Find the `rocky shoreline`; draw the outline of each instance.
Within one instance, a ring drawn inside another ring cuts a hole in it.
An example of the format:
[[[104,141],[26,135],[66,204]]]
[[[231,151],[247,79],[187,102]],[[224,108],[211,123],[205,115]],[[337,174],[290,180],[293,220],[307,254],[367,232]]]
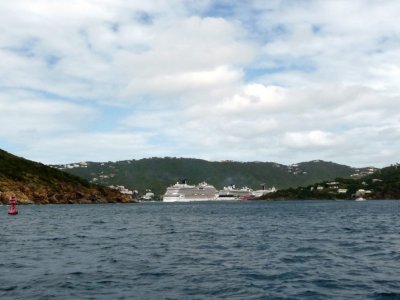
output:
[[[4,204],[8,204],[10,195],[16,195],[18,204],[72,204],[101,203],[132,203],[137,201],[130,195],[123,194],[116,190],[105,187],[100,185],[92,184],[83,179],[49,167],[43,164],[18,157],[0,149],[0,203]]]
[[[122,194],[117,191],[105,187],[75,188],[71,185],[60,183],[58,186],[50,188],[45,186],[32,186],[33,184],[20,183],[0,180],[0,203],[4,204],[8,204],[9,197],[14,194],[17,198],[18,204],[84,204],[107,203],[131,203],[138,202],[129,195]]]

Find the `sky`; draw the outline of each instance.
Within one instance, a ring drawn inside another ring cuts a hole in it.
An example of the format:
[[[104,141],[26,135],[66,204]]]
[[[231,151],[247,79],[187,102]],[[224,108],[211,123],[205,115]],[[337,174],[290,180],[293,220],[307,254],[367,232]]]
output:
[[[289,164],[317,159],[331,161],[356,167],[369,166],[383,167],[399,161],[400,139],[400,0],[253,0],[243,1],[209,0],[14,0],[0,2],[0,148],[25,158],[49,164],[89,161],[111,161],[157,157],[189,157],[209,160],[266,161]]]

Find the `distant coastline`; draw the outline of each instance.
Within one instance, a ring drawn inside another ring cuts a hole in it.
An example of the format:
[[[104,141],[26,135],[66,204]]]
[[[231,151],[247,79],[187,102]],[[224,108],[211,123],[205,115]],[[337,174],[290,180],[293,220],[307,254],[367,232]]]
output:
[[[370,167],[359,169],[319,160],[287,166],[271,163],[252,162],[246,163],[228,161],[218,162],[209,162],[204,160],[171,158],[156,158],[144,160],[102,163],[85,163],[75,164],[71,167],[66,167],[62,170],[56,166],[48,166],[21,158],[0,149],[0,203],[7,204],[10,195],[16,195],[20,204],[70,204],[111,203],[115,202],[124,203],[137,203],[141,196],[140,192],[135,187],[146,187],[147,194],[150,189],[157,195],[154,199],[159,200],[172,180],[183,174],[188,175],[195,181],[199,178],[199,182],[206,180],[212,183],[217,182],[216,186],[228,185],[234,182],[239,186],[253,186],[268,182],[267,186],[278,186],[278,191],[264,195],[257,200],[353,200],[359,196],[368,199],[400,199],[400,168],[398,164],[380,169]]]

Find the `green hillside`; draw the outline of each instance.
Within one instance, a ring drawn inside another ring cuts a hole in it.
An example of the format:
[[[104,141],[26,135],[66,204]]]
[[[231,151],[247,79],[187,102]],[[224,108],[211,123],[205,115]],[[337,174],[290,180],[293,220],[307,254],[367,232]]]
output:
[[[348,177],[356,172],[356,169],[343,165],[322,161],[312,161],[289,166],[270,162],[240,162],[228,161],[214,162],[197,159],[177,158],[168,158],[154,158],[113,162],[91,162],[52,166],[94,182],[106,185],[123,185],[130,189],[135,189],[142,193],[147,189],[152,189],[157,196],[163,194],[168,186],[183,178],[187,178],[190,183],[195,184],[205,181],[219,189],[231,184],[238,186],[247,186],[257,190],[264,182],[268,188],[274,186],[278,189],[308,185],[319,181],[328,180],[338,177]]]
[[[400,199],[400,166],[397,164],[395,165],[378,170],[375,174],[369,176],[364,180],[367,184],[369,189],[371,189],[373,193],[371,197],[375,199]]]
[[[85,203],[115,201],[128,201],[128,198],[113,190],[101,186],[95,185],[79,177],[50,167],[43,164],[27,160],[23,158],[15,156],[0,149],[0,202],[4,203],[8,203],[8,198],[12,193],[17,196],[19,203]]]
[[[306,199],[310,200],[315,199],[354,199],[358,197],[362,197],[366,199],[400,199],[400,165],[395,165],[377,170],[372,174],[367,175],[361,178],[354,179],[344,178],[337,178],[333,181],[324,181],[303,187],[284,189],[278,191],[264,196],[260,199]]]

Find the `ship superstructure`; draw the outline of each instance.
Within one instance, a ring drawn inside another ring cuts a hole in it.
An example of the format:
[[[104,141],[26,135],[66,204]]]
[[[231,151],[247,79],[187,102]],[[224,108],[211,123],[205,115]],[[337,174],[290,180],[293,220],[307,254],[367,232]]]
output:
[[[222,190],[219,191],[218,195],[218,199],[221,200],[245,200],[250,199],[253,197],[252,192],[253,194],[253,190],[247,187],[238,188],[237,189],[235,185],[225,186]]]
[[[167,188],[166,192],[163,197],[163,202],[178,202],[201,201],[209,201],[214,200],[218,197],[218,192],[214,186],[210,185],[205,182],[202,182],[197,185],[191,185],[187,184],[187,180],[183,180]]]

